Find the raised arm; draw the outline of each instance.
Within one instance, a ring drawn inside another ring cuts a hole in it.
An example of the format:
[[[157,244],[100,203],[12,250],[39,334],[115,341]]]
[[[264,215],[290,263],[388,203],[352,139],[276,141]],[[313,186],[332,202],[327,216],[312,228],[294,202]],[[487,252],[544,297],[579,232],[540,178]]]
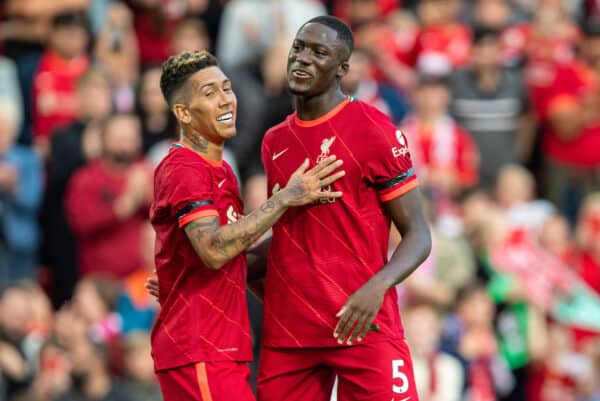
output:
[[[321,191],[322,187],[329,185],[345,175],[344,171],[333,172],[343,164],[341,160],[336,161],[334,155],[307,171],[309,160],[305,160],[299,168],[294,172],[285,188],[275,194],[256,210],[232,224],[220,225],[218,216],[205,217],[194,220],[187,224],[184,229],[197,254],[210,269],[219,269],[228,261],[246,249],[261,237],[283,214],[289,207],[305,205],[322,198],[338,198],[342,196],[341,192],[333,192]]]

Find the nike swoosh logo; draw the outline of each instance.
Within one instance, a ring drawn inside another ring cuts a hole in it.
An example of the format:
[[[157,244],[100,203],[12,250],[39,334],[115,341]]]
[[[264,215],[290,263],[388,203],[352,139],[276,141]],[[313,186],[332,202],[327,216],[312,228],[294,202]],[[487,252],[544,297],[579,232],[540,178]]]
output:
[[[218,183],[218,188],[221,188],[224,183],[225,183],[226,179],[224,179]]]
[[[289,148],[287,148],[277,153],[273,154],[272,159],[273,161],[280,157],[281,156],[286,152],[287,152]]]

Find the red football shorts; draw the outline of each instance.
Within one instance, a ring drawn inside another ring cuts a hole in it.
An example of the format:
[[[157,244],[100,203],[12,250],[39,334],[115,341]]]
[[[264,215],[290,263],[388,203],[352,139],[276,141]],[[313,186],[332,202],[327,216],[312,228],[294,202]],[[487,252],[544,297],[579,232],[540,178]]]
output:
[[[263,348],[260,357],[258,385],[258,401],[329,401],[335,377],[338,376],[337,401],[419,401],[414,379],[412,363],[408,346],[404,340],[398,340],[333,348]]]
[[[245,362],[202,362],[196,364],[160,371],[156,373],[161,389],[164,401],[229,401],[233,400],[248,401],[256,401],[248,382],[249,370]]]

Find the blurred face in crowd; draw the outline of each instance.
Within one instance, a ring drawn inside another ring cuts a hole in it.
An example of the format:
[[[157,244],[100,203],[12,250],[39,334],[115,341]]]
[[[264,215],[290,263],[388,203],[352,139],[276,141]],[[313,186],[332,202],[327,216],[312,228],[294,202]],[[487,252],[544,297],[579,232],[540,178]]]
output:
[[[553,254],[560,257],[564,255],[570,243],[570,235],[569,224],[567,220],[564,216],[552,216],[545,221],[542,227],[539,237],[540,244],[548,251]]]
[[[141,142],[140,125],[139,121],[135,116],[129,115],[119,115],[110,118],[105,125],[103,136],[103,152],[105,157],[116,166],[127,167],[133,163],[139,156],[141,149]]]
[[[517,204],[533,200],[535,188],[535,181],[532,175],[525,168],[518,166],[508,166],[501,169],[498,174],[495,191],[497,204],[503,208],[508,208]]]
[[[237,99],[230,80],[218,66],[210,66],[195,73],[189,78],[184,89],[186,94],[184,103],[178,103],[174,105],[174,111],[177,118],[182,124],[190,127],[194,132],[199,133],[210,142],[219,144],[236,135],[236,129]]]
[[[596,193],[584,201],[576,227],[576,236],[580,246],[583,250],[590,253],[600,260],[600,194]]]
[[[429,117],[435,117],[446,113],[450,97],[448,88],[444,85],[440,83],[428,83],[420,86],[416,91],[414,101],[416,110],[419,115],[426,118]]]
[[[98,292],[95,285],[91,280],[83,279],[77,285],[75,289],[72,304],[75,315],[84,320],[88,324],[92,324],[97,323],[104,319],[110,311]]]
[[[149,115],[158,114],[164,114],[169,112],[168,105],[164,99],[160,87],[160,82],[161,72],[160,68],[153,68],[146,71],[141,77],[140,100],[140,104],[144,112]]]
[[[299,30],[294,40],[288,56],[287,72],[288,86],[293,95],[307,97],[311,97],[323,94],[332,89],[338,80],[342,78],[347,73],[349,66],[347,61],[348,51],[341,40],[337,40],[337,33],[334,29],[318,23],[308,23]]]
[[[468,327],[486,327],[491,326],[494,313],[494,307],[485,289],[486,288],[478,288],[469,293],[465,298],[460,301],[457,310],[459,316]]]
[[[126,373],[131,379],[144,382],[151,382],[155,379],[154,371],[154,367],[151,355],[150,340],[149,336],[140,334],[134,334],[135,338],[127,339],[125,362]]]
[[[600,34],[587,37],[583,42],[582,49],[582,54],[583,58],[590,67],[595,71],[597,75],[600,75]]]
[[[506,0],[477,0],[475,7],[475,18],[477,25],[488,28],[495,29],[503,29],[507,24],[511,12],[510,7]]]
[[[471,59],[473,67],[477,70],[483,69],[496,68],[500,67],[502,61],[501,57],[502,57],[500,46],[499,37],[490,35],[480,39],[480,40],[473,45]]]
[[[451,19],[452,5],[449,0],[423,0],[418,3],[418,14],[424,26],[430,26],[444,24]]]
[[[378,18],[381,12],[380,6],[378,1],[374,0],[351,0],[346,3],[346,14],[351,26],[362,24],[374,21]]]
[[[414,353],[419,356],[426,357],[432,354],[437,350],[439,343],[441,328],[440,321],[436,311],[430,305],[420,305],[412,308],[402,315],[406,321],[405,327],[407,338]]]
[[[54,27],[50,36],[50,41],[51,47],[61,55],[64,59],[70,59],[78,56],[84,53],[88,44],[89,37],[87,32],[83,26],[76,24],[69,25]]]
[[[0,328],[10,337],[19,338],[25,335],[29,328],[31,308],[26,292],[21,289],[13,287],[9,287],[4,292],[0,300]]]
[[[199,21],[193,20],[188,20],[181,23],[173,34],[171,46],[173,54],[179,54],[188,51],[208,50],[210,46],[210,39],[207,34],[205,26]]]
[[[101,74],[97,72],[88,71],[78,86],[77,92],[80,116],[85,120],[100,121],[106,118],[110,115],[112,107],[111,91],[108,80]]]
[[[359,50],[360,51],[355,50],[350,57],[349,62],[349,69],[347,74],[341,79],[341,86],[345,93],[350,94],[354,94],[358,89],[360,82],[369,78],[371,63],[369,56],[366,52]]]

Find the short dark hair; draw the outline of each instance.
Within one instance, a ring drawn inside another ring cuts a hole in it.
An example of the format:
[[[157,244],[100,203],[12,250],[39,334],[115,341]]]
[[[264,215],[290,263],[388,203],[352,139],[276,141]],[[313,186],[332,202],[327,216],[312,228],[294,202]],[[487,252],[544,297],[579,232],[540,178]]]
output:
[[[88,28],[88,22],[85,15],[81,12],[75,11],[68,11],[57,14],[51,18],[51,27],[54,29],[65,27],[79,26],[87,30]]]
[[[473,44],[480,44],[482,41],[490,39],[498,41],[500,38],[501,34],[500,30],[492,28],[486,27],[476,27],[473,32]]]
[[[337,32],[337,38],[343,42],[346,47],[348,51],[348,57],[353,52],[354,46],[354,38],[351,30],[348,25],[338,18],[332,16],[326,15],[315,17],[304,23],[300,29],[306,25],[310,23],[315,23],[327,26]]]
[[[210,53],[206,51],[188,51],[170,57],[162,66],[162,72],[160,82],[161,90],[165,99],[170,106],[172,106],[174,96],[185,84],[190,76],[199,71],[205,68],[213,66],[218,66],[218,60]]]

